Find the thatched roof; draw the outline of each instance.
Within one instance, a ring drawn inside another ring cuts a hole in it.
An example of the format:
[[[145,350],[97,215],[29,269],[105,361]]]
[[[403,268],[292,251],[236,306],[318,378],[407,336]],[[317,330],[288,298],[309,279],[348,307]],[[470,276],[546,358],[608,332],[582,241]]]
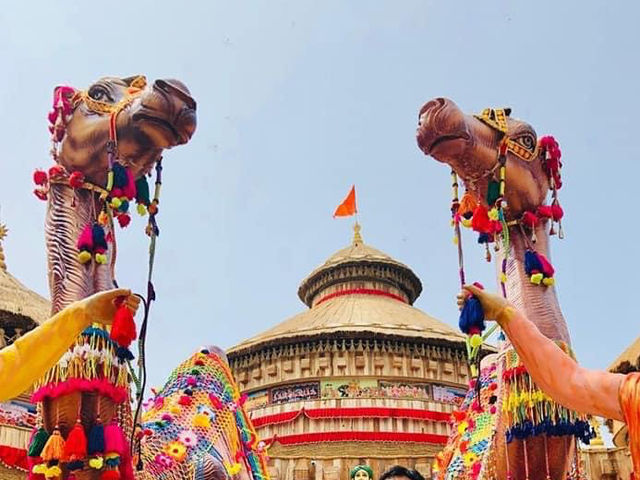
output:
[[[311,308],[288,319],[272,328],[229,349],[228,354],[238,355],[262,349],[269,346],[302,342],[322,338],[363,338],[388,339],[464,348],[466,335],[411,305],[423,289],[420,280],[410,268],[386,254],[364,243],[360,234],[360,226],[356,224],[354,238],[351,245],[338,251],[303,280],[298,292],[300,299]],[[397,292],[396,296],[375,295],[349,291],[344,295],[327,295],[318,302],[328,289],[366,281],[387,286]]]
[[[620,373],[627,373],[635,371],[640,371],[640,337],[639,337],[609,366],[609,371]]]
[[[11,327],[24,327],[31,328],[35,325],[31,323],[39,324],[50,318],[51,306],[49,301],[26,287],[8,272],[4,260],[4,254],[0,243],[0,324],[0,328],[8,324]],[[0,224],[0,242],[2,241],[7,232],[6,226]]]

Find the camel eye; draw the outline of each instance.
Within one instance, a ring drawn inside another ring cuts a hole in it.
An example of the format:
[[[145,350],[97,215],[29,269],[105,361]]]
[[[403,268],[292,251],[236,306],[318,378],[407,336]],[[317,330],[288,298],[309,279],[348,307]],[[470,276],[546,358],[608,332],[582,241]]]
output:
[[[99,85],[91,87],[88,93],[89,97],[97,101],[107,102],[112,100],[107,90],[103,87]]]
[[[536,145],[536,140],[533,136],[529,134],[525,134],[516,139],[517,142],[524,147],[529,150],[534,150]]]

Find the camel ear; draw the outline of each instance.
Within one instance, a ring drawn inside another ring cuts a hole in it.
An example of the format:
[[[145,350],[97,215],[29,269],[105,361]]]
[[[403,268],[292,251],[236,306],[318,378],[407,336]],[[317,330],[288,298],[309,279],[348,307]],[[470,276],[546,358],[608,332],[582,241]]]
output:
[[[143,75],[134,75],[136,76],[132,76],[124,78],[122,80],[127,86],[139,88],[143,88],[146,86],[147,80],[146,82],[146,77]]]
[[[509,117],[511,114],[512,110],[513,109],[509,107],[505,107],[504,110],[506,116]]]

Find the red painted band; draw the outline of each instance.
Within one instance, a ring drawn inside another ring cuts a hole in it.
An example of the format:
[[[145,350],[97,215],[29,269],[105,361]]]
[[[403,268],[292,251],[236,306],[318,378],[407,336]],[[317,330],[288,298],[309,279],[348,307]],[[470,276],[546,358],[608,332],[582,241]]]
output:
[[[274,437],[273,441],[285,445],[291,445],[313,443],[356,441],[387,442],[404,442],[417,443],[446,444],[448,437],[444,435],[421,433],[385,432],[339,431],[341,432],[318,432]],[[270,438],[267,442],[272,441]]]
[[[369,295],[382,296],[394,299],[402,302],[407,304],[407,302],[402,296],[376,289],[358,288],[348,289],[335,292],[327,295],[321,298],[316,304],[316,306],[330,299],[342,296],[349,295]]]

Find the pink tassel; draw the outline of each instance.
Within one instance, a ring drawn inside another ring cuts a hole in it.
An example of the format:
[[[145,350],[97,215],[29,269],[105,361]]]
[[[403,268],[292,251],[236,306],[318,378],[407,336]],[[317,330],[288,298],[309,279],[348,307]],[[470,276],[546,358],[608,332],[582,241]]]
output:
[[[92,225],[87,224],[82,231],[77,240],[77,246],[78,250],[83,251],[91,251],[93,247],[93,242]]]
[[[105,445],[105,453],[110,454],[115,453],[122,457],[127,449],[124,435],[120,427],[115,423],[113,422],[106,426],[104,431]]]
[[[136,191],[135,180],[129,168],[126,169],[127,179],[127,183],[122,189],[124,195],[130,200],[136,197]]]
[[[537,253],[536,253],[538,257],[540,263],[542,267],[542,273],[546,276],[544,277],[550,278],[554,276],[555,270],[554,268],[548,259],[543,254]]]

